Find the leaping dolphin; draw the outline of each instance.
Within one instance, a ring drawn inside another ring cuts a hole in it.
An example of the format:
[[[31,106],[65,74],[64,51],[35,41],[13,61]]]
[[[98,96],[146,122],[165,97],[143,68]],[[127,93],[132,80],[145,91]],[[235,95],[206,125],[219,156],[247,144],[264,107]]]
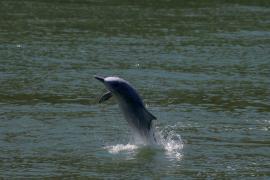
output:
[[[100,98],[99,103],[103,102],[109,99],[113,96],[115,96],[118,102],[119,106],[123,113],[125,118],[130,126],[132,131],[135,132],[135,135],[139,135],[139,137],[143,144],[154,144],[156,141],[153,130],[152,125],[152,121],[157,118],[149,112],[146,108],[141,98],[136,90],[132,87],[130,83],[125,80],[118,77],[106,77],[106,78],[99,76],[93,76],[98,80],[104,84],[108,90],[104,95]]]

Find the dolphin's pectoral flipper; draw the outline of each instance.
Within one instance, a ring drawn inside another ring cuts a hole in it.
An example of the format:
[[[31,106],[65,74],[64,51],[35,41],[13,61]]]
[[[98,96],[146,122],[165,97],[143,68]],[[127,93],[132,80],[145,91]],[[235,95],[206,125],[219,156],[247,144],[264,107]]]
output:
[[[99,103],[101,103],[107,100],[112,97],[112,93],[109,91],[107,92],[100,98]]]

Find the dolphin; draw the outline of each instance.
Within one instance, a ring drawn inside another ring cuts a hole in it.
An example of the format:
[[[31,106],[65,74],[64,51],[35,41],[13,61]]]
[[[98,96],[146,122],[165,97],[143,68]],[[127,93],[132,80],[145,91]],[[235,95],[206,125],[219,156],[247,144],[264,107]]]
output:
[[[109,99],[113,96],[117,99],[119,107],[123,113],[125,118],[130,126],[132,131],[139,142],[145,144],[152,144],[156,143],[156,140],[153,129],[152,120],[156,120],[156,117],[149,112],[146,108],[140,96],[136,90],[132,87],[130,83],[125,80],[118,77],[106,77],[106,78],[99,76],[94,76],[94,78],[98,80],[104,84],[108,91],[99,99],[99,103],[103,102]]]

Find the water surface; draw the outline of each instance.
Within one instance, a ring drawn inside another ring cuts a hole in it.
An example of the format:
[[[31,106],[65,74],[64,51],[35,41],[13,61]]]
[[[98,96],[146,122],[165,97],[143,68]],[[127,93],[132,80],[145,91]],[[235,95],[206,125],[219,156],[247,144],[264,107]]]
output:
[[[114,0],[95,1],[91,0],[66,1],[18,0],[1,0],[0,6],[0,177],[5,179],[16,178],[134,178],[169,178],[181,179],[202,178],[215,179],[240,178],[270,178],[270,158],[270,79],[270,5],[268,1],[247,2],[243,1],[194,1],[188,2],[148,0],[144,2]],[[107,76],[115,75],[125,78],[139,91],[149,110],[159,119],[154,123],[161,142],[157,147],[142,147],[131,141],[129,129],[114,99],[102,104],[98,104],[98,99],[105,91],[104,87],[92,77],[96,74]]]

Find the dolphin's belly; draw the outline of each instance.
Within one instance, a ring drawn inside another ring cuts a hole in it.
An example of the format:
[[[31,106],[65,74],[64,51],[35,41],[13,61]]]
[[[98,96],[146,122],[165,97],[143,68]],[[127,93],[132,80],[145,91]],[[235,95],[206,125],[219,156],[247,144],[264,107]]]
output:
[[[123,113],[125,118],[129,124],[131,126],[137,128],[140,128],[138,127],[137,127],[137,123],[138,125],[140,120],[139,116],[138,111],[135,109],[126,105],[120,105],[120,109],[121,109]]]
[[[132,132],[136,134],[134,135],[137,137],[136,135],[139,135],[141,140],[145,143],[153,143],[155,142],[155,138],[153,133],[152,124],[150,120],[149,122],[149,117],[146,116],[145,111],[145,107],[137,104],[128,103],[127,101],[122,101],[118,99],[119,105],[119,107],[123,113],[126,120],[131,129]]]
[[[121,109],[123,113],[125,118],[132,130],[136,132],[142,136],[147,138],[149,135],[150,128],[149,127],[149,122],[145,116],[144,115],[143,111],[142,111],[144,107],[136,107],[126,104],[119,104]]]

